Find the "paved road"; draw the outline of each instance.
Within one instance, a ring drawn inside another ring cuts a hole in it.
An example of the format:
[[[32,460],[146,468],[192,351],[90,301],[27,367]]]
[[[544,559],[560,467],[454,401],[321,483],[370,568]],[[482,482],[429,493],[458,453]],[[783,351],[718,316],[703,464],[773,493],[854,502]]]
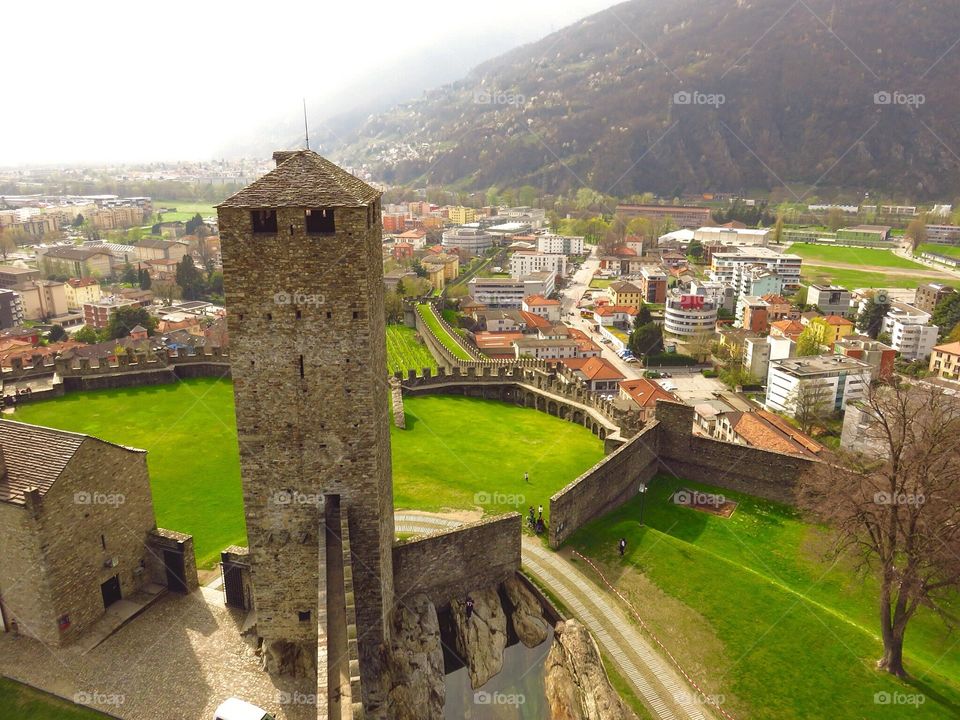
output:
[[[553,594],[587,627],[633,689],[656,718],[663,720],[712,720],[713,716],[699,694],[666,659],[655,650],[653,645],[622,612],[618,601],[613,600],[606,591],[584,575],[577,567],[558,554],[544,547],[538,539],[524,536],[522,546],[522,563],[526,570]],[[395,513],[396,532],[428,533],[441,531],[460,525],[459,521],[445,517],[408,511]]]
[[[561,303],[562,319],[568,325],[584,332],[602,348],[602,357],[607,360],[623,374],[626,379],[633,379],[642,377],[642,371],[638,365],[624,362],[611,347],[601,342],[602,336],[594,331],[592,322],[580,317],[578,305],[589,285],[595,271],[599,269],[599,258],[596,253],[596,246],[592,246],[591,253],[573,277],[571,281],[563,292]]]
[[[960,278],[960,270],[956,270],[936,263],[913,256],[909,249],[899,248],[892,251],[897,255],[904,258],[937,270],[944,275],[950,276],[950,279]]]

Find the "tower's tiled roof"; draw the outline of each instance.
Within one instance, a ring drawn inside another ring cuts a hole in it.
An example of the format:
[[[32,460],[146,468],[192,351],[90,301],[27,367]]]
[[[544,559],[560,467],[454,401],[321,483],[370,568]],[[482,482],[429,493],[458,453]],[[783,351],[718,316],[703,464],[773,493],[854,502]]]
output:
[[[303,150],[293,153],[273,170],[221,203],[217,207],[253,208],[290,207],[319,208],[324,207],[364,207],[377,198],[380,192],[313,151]]]

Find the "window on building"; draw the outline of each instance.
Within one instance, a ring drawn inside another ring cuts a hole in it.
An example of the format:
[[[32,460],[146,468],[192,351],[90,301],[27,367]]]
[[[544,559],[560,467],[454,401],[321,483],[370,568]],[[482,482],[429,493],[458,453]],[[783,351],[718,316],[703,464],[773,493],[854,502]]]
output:
[[[307,234],[314,235],[329,235],[335,233],[334,208],[314,208],[306,210],[306,228]]]
[[[255,210],[251,212],[252,227],[254,234],[273,234],[277,233],[277,214],[276,210]]]
[[[298,617],[300,622],[306,622],[310,621],[311,617],[311,611],[307,610],[308,611],[298,611]]]

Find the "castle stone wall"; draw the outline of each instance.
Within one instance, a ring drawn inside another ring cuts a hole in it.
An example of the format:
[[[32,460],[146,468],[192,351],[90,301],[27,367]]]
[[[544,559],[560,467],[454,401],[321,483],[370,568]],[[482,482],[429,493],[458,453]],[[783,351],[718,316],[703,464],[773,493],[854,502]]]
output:
[[[637,494],[640,484],[648,482],[658,472],[658,452],[660,436],[658,424],[648,426],[638,434],[550,498],[549,539],[551,546],[555,548],[562,544],[572,533],[587,523],[615,509]]]
[[[415,537],[396,543],[393,548],[394,585],[397,604],[417,593],[424,593],[439,608],[475,589],[498,585],[520,568],[522,521],[521,514],[513,512],[501,515],[432,535]]]

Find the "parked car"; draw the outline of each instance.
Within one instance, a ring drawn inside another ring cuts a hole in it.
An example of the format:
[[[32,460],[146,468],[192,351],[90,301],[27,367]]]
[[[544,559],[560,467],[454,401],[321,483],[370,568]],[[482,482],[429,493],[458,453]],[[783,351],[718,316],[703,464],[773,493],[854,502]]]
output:
[[[252,704],[237,698],[229,698],[220,704],[215,711],[214,720],[275,720],[273,715],[258,707]]]
[[[639,362],[637,358],[633,356],[632,356],[625,358],[625,362],[630,363],[635,363]]]

